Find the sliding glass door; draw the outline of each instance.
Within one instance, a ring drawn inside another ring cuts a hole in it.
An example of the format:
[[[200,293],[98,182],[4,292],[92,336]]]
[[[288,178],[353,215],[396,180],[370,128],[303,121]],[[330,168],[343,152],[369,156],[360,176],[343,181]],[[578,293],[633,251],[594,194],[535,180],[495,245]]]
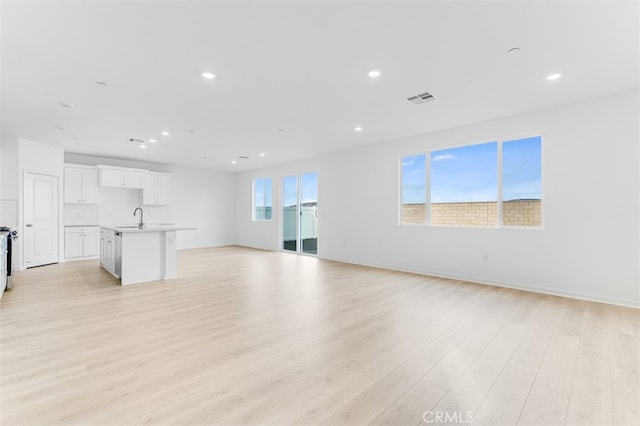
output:
[[[312,254],[317,254],[318,234],[318,178],[317,173],[313,172],[299,175],[284,177],[283,182],[283,250]]]
[[[298,176],[288,176],[283,179],[283,198],[284,202],[283,207],[283,249],[296,252],[298,247]]]

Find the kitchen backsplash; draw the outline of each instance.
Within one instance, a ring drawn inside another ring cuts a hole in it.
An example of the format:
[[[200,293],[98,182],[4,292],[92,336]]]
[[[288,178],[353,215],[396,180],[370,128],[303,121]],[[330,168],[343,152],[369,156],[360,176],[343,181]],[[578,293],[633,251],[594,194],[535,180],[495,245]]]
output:
[[[164,223],[173,222],[173,216],[170,206],[145,206],[141,204],[141,190],[135,189],[100,187],[97,214],[98,224],[103,225],[129,225],[138,223],[139,216],[134,217],[133,212],[137,206],[142,207],[144,212],[144,223]]]
[[[84,225],[98,225],[98,206],[95,204],[65,204],[64,213],[64,222],[65,226]]]

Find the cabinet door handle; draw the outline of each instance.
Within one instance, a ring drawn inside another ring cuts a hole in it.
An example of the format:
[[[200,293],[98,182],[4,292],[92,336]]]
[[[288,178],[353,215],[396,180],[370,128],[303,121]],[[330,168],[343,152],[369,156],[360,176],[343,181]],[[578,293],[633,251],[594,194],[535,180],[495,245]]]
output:
[[[29,227],[33,227],[33,224],[27,224],[24,226]]]

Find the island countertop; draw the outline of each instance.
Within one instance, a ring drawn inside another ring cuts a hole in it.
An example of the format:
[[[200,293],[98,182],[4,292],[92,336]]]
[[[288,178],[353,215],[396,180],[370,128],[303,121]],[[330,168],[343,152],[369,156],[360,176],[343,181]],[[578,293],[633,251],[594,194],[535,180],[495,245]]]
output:
[[[181,226],[173,224],[145,224],[141,230],[138,225],[111,226],[109,225],[100,225],[101,228],[118,232],[125,233],[134,233],[157,232],[168,232],[173,231],[192,230],[196,230],[196,227]]]

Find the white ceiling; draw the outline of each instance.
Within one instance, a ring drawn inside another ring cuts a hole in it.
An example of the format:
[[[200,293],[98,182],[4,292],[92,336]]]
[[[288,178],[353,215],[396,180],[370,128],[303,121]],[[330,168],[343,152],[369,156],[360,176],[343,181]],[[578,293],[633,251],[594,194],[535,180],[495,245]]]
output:
[[[255,168],[572,102],[638,88],[639,70],[638,2],[589,1],[443,2],[188,2],[48,2],[4,1],[1,7],[2,132],[38,141],[58,144],[70,152],[231,171]],[[439,98],[436,102],[415,106],[404,99],[427,90]],[[129,138],[159,139],[144,151]],[[544,78],[555,71],[564,75],[553,83]],[[212,71],[217,77],[208,81],[200,76],[203,71]],[[373,68],[383,72],[376,80],[366,75]],[[241,154],[251,158],[231,164]],[[164,128],[172,133],[168,138],[159,134]],[[506,53],[512,47],[520,47],[519,53]],[[60,103],[73,104],[73,109],[63,108]]]

